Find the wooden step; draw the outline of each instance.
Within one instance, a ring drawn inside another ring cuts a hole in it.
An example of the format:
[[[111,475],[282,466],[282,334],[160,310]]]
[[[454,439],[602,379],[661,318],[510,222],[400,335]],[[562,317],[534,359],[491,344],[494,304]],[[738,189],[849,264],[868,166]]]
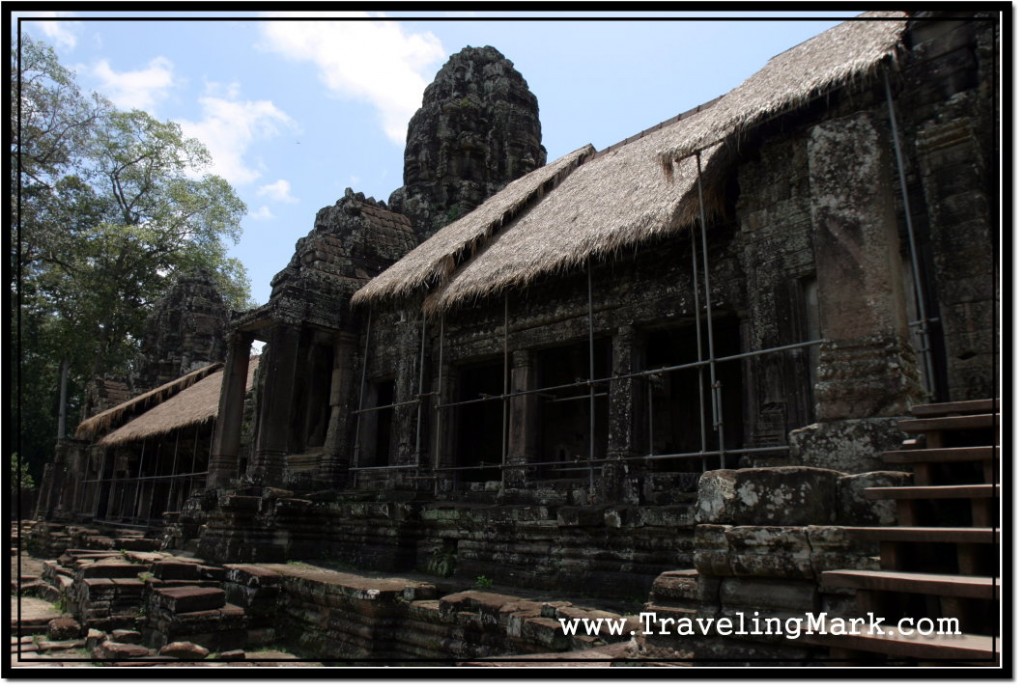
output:
[[[822,585],[833,588],[838,587],[865,590],[899,592],[946,597],[955,597],[985,599],[998,599],[1000,591],[1000,579],[988,577],[904,572],[895,571],[835,570],[822,572]]]
[[[933,432],[971,430],[996,428],[999,424],[999,413],[981,414],[901,420],[897,424],[903,432],[910,434]]]
[[[844,527],[846,534],[853,539],[871,540],[881,542],[911,542],[977,544],[995,544],[999,542],[999,529],[987,528],[913,527],[904,527]]]
[[[959,401],[923,404],[912,407],[911,414],[916,417],[931,417],[953,415],[966,415],[999,412],[999,399],[976,399],[978,400]]]
[[[825,635],[808,633],[800,639],[804,642],[851,650],[881,654],[895,658],[928,659],[940,659],[948,661],[990,662],[997,665],[1002,643],[998,637],[968,634],[956,635],[930,635],[916,634],[912,636],[901,635],[897,627],[882,625],[882,634],[860,631],[856,634]]]
[[[930,448],[888,451],[882,454],[883,461],[887,463],[905,464],[928,463],[945,463],[978,462],[992,461],[998,458],[1000,449],[998,446],[985,445],[983,446],[943,448]]]
[[[867,498],[874,499],[903,500],[980,499],[998,498],[1000,494],[1000,485],[978,484],[969,485],[950,485],[865,488],[864,493]]]

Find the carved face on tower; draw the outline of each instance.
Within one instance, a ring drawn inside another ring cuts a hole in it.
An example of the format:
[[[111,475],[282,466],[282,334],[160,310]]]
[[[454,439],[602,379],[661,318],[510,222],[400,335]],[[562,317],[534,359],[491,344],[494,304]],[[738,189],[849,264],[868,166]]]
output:
[[[491,47],[477,48],[467,47],[450,58],[424,92],[423,104],[410,121],[405,154],[404,185],[391,196],[390,207],[411,217],[422,239],[468,212],[509,182],[545,164],[546,152],[542,145],[537,99],[530,91],[524,78],[500,52]]]

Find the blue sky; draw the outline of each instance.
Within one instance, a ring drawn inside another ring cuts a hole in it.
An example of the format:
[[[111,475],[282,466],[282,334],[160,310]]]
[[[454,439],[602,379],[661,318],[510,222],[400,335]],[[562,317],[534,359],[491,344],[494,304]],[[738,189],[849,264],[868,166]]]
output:
[[[309,232],[318,209],[333,204],[349,187],[384,201],[401,184],[405,128],[427,85],[449,56],[466,46],[493,45],[514,63],[538,98],[544,143],[550,161],[589,142],[599,150],[728,91],[763,66],[769,58],[835,25],[847,12],[734,13],[707,13],[730,21],[710,21],[688,13],[573,15],[535,17],[522,14],[315,13],[311,15],[254,13],[169,13],[27,12],[16,14],[21,30],[52,45],[65,65],[74,69],[84,90],[101,92],[122,108],[141,108],[161,119],[179,122],[187,134],[204,141],[214,158],[213,171],[228,179],[249,208],[241,241],[230,250],[247,267],[253,300],[261,304],[269,297],[269,281],[290,259],[296,240]]]

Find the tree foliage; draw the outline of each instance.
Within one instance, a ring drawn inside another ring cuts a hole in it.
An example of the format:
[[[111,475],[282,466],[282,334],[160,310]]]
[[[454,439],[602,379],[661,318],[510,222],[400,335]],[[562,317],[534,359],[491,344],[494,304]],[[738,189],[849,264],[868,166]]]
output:
[[[240,310],[248,301],[248,280],[240,263],[226,255],[226,243],[238,240],[245,206],[225,179],[202,172],[210,163],[209,153],[199,141],[185,137],[177,123],[160,121],[141,110],[121,111],[98,95],[83,95],[70,71],[62,66],[51,48],[26,36],[12,58],[12,186],[17,223],[12,224],[11,260],[20,340],[16,410],[20,413],[23,456],[35,473],[52,452],[56,429],[56,401],[60,362],[70,362],[72,393],[79,393],[91,377],[128,377],[138,353],[140,333],[151,306],[177,277],[205,269],[216,278],[229,305]],[[69,429],[77,419],[69,413]]]

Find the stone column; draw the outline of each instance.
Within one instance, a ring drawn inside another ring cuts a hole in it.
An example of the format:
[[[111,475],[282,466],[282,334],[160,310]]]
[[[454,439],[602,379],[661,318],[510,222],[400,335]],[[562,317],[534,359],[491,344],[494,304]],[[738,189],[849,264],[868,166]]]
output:
[[[356,344],[355,337],[350,334],[339,334],[335,340],[334,357],[330,389],[330,417],[326,434],[322,459],[318,471],[318,479],[326,487],[334,487],[343,484],[348,470],[351,464],[353,422],[351,414],[356,403],[355,398],[356,376],[353,365]]]
[[[250,334],[235,332],[229,336],[227,347],[227,356],[223,371],[219,405],[212,443],[212,448],[207,477],[207,489],[225,488],[238,474],[238,458],[251,346],[253,338]]]
[[[419,393],[419,376],[421,341],[421,323],[417,314],[410,309],[405,314],[397,332],[399,358],[395,368],[394,403],[403,403],[416,400]],[[418,409],[413,405],[402,405],[393,408],[392,425],[392,435],[395,441],[394,446],[395,453],[391,461],[395,466],[421,462],[415,455],[416,414]]]
[[[268,362],[260,364],[267,367],[264,388],[260,402],[261,409],[252,466],[248,474],[257,485],[278,485],[283,481],[285,461],[293,401],[300,332],[299,327],[288,324],[280,324],[275,327],[270,339]]]
[[[503,489],[524,488],[529,473],[529,464],[537,460],[539,435],[539,403],[536,394],[530,394],[510,397],[508,407],[509,415],[506,468],[503,472]],[[512,367],[510,375],[510,392],[514,393],[536,389],[538,374],[535,354],[524,350],[516,350],[511,353]]]
[[[920,393],[913,353],[909,345],[899,243],[892,190],[893,174],[888,158],[889,142],[881,137],[866,112],[824,122],[811,130],[808,145],[812,239],[815,259],[822,343],[815,389],[818,424],[792,432],[790,439],[794,460],[799,464],[830,467],[850,473],[882,468],[880,451],[898,446],[901,436],[893,416],[904,415]]]
[[[893,174],[888,160],[887,142],[881,138],[865,112],[829,121],[812,129],[808,150],[812,231],[819,295],[820,324],[823,340],[816,388],[818,420],[841,420],[905,414],[918,390],[912,352],[909,348],[902,268],[892,189]]]
[[[646,407],[644,380],[638,377],[613,380],[609,385],[609,418],[608,461],[602,466],[601,483],[602,495],[611,501],[637,496],[628,485],[627,465],[634,468],[643,467],[643,463],[628,463],[617,459],[638,455],[645,439],[641,430],[643,417],[641,413]],[[631,324],[619,328],[612,338],[612,376],[621,376],[643,368],[643,336]]]

